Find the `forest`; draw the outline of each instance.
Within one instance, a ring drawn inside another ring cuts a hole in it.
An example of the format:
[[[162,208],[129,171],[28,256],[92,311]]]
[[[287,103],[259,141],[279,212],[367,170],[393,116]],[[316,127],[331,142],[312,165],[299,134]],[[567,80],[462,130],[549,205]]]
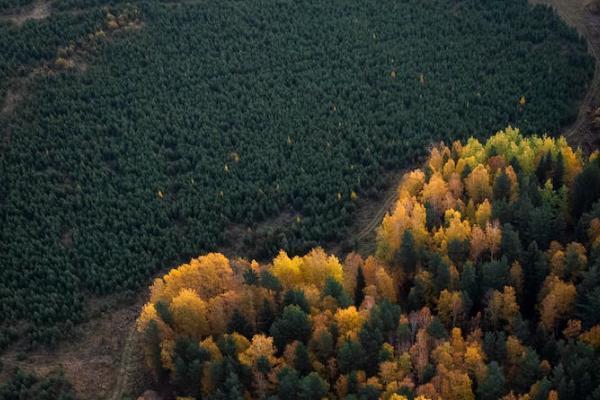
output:
[[[423,167],[406,173],[399,185],[397,203],[379,226],[376,253],[365,258],[352,252],[342,261],[318,247],[301,256],[291,256],[282,249],[271,261],[263,263],[211,253],[190,260],[156,279],[150,288],[150,299],[139,315],[137,329],[143,335],[145,362],[157,384],[166,385],[180,398],[211,399],[295,399],[492,400],[600,399],[600,226],[600,153],[587,156],[569,146],[563,137],[522,136],[518,129],[507,128],[481,143],[476,139],[433,147]]]
[[[283,248],[294,256],[329,243],[349,241],[347,228],[360,199],[376,198],[388,182],[385,176],[421,160],[429,143],[465,139],[474,133],[483,137],[512,123],[526,132],[553,132],[573,121],[594,67],[583,40],[548,8],[528,5],[525,0],[450,0],[314,1],[137,2],[66,0],[53,3],[51,17],[19,26],[0,20],[0,104],[16,80],[26,80],[28,94],[12,114],[0,114],[0,322],[0,348],[21,336],[31,343],[54,344],[84,318],[86,296],[137,290],[163,268],[172,267],[196,255],[242,244],[247,257],[266,260]],[[2,8],[14,7],[14,0],[2,0]]]

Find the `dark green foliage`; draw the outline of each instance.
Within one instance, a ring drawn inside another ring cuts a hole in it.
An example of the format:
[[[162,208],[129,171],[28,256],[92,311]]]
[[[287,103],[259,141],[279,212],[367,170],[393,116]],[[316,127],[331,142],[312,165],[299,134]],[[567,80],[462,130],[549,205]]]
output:
[[[427,332],[432,338],[437,339],[443,339],[447,338],[448,334],[443,324],[440,320],[440,319],[436,317],[432,319],[432,321],[427,328]]]
[[[502,369],[496,361],[492,361],[488,366],[486,375],[482,382],[479,385],[477,389],[477,400],[496,400],[501,398],[505,393],[505,378]]]
[[[171,311],[168,303],[160,300],[156,302],[155,307],[157,313],[160,318],[167,324],[171,326],[173,326],[173,319]]]
[[[449,287],[451,278],[449,265],[441,258],[440,254],[436,252],[432,254],[429,262],[429,266],[430,270],[434,273],[435,279],[434,283],[435,287],[436,293],[438,293],[445,289]]]
[[[349,344],[343,359],[345,369],[349,367],[351,357],[356,357],[357,362],[365,362],[365,371],[372,376],[377,370],[379,362],[378,356],[385,339],[383,331],[383,322],[375,310],[371,312],[369,319],[360,331],[359,336],[360,349],[351,349]],[[340,350],[340,358],[338,362],[342,363],[342,353]]]
[[[251,268],[249,268],[245,270],[243,275],[244,281],[247,285],[257,285],[259,282],[259,275]]]
[[[517,260],[519,260],[522,252],[522,247],[518,232],[513,229],[512,225],[508,224],[504,224],[502,228],[501,248],[501,252],[507,259],[508,263],[511,263]]]
[[[279,2],[264,0],[257,2],[224,1],[213,3],[184,2],[176,5],[155,1],[134,3],[144,24],[141,29],[131,30],[97,43],[86,59],[87,71],[39,75],[28,87],[30,94],[14,115],[1,117],[2,137],[11,137],[0,145],[0,266],[0,321],[28,320],[32,340],[51,343],[83,318],[83,293],[106,294],[145,286],[155,271],[237,239],[249,248],[245,256],[267,256],[280,247],[299,253],[319,243],[344,238],[356,204],[350,195],[354,191],[362,197],[376,196],[384,186],[384,171],[404,168],[425,153],[425,144],[440,140],[450,141],[475,132],[483,136],[513,123],[526,131],[557,131],[576,117],[576,102],[582,95],[594,68],[582,40],[545,7],[530,7],[525,0],[462,1],[456,8],[446,0],[362,2],[320,1]],[[53,6],[78,13],[56,14],[43,21],[29,21],[21,27],[0,22],[0,105],[11,80],[56,59],[58,48],[81,42],[105,24],[105,13],[99,6],[120,4],[120,0],[57,0]],[[231,225],[251,228],[247,240],[226,234]],[[12,8],[29,0],[1,0],[0,9]],[[439,224],[440,218],[428,212],[428,224]],[[261,285],[276,288],[274,281],[260,278]],[[575,208],[584,211],[586,207],[576,195]],[[527,106],[518,106],[519,96],[528,98]]]
[[[300,377],[297,371],[293,369],[285,367],[278,375],[278,393],[279,399],[289,399],[293,400],[298,399],[298,394],[300,382]]]
[[[17,369],[10,377],[0,384],[0,400],[75,400],[75,393],[70,383],[65,380],[62,371],[53,372],[42,378],[27,373]]]
[[[295,305],[289,305],[291,306],[286,306],[281,317],[274,322],[270,329],[270,334],[274,339],[274,343],[280,353],[284,351],[286,345],[296,340],[306,344],[311,335],[311,322],[305,312],[299,307]]]
[[[366,287],[366,283],[362,267],[359,266],[356,277],[356,284],[354,292],[354,303],[356,307],[359,307],[362,303],[364,299],[364,288]]]
[[[503,287],[509,283],[509,266],[505,257],[501,259],[487,262],[481,265],[480,277],[482,293],[486,293],[490,289],[502,290]]]
[[[228,333],[236,332],[248,338],[251,338],[254,332],[252,325],[241,312],[237,309],[235,309],[230,320],[227,325],[227,329]]]
[[[271,326],[275,319],[275,314],[272,306],[270,302],[265,298],[257,316],[257,330],[261,332],[268,332]]]
[[[563,342],[559,343],[559,352],[561,373],[555,368],[554,372],[555,376],[554,380],[559,389],[559,399],[578,399],[585,398],[597,388],[600,383],[600,371],[598,368],[598,354],[590,346],[578,341],[570,341],[566,343]]]
[[[549,269],[547,258],[545,254],[540,250],[536,242],[532,242],[529,246],[527,250],[523,255],[521,262],[522,262],[526,290],[522,306],[522,310],[526,316],[531,314],[537,301],[537,296]]]
[[[302,342],[298,342],[295,349],[294,356],[294,368],[302,375],[306,375],[310,373],[312,369],[312,367],[307,348]]]
[[[329,296],[334,298],[337,302],[340,307],[345,308],[351,305],[352,301],[347,293],[341,284],[336,280],[330,277],[326,281],[325,286],[323,290],[322,297]]]
[[[418,260],[418,254],[414,237],[410,229],[404,231],[401,242],[401,245],[397,253],[395,263],[401,268],[403,272],[410,274],[414,273]]]
[[[510,196],[511,184],[510,180],[507,175],[503,170],[495,178],[493,184],[493,197],[495,201],[508,201]]]
[[[453,262],[457,265],[461,265],[469,255],[469,240],[454,240],[449,240],[447,249],[448,255]]]
[[[214,394],[214,398],[219,400],[234,399],[239,399],[243,398],[244,387],[250,385],[252,377],[252,371],[244,365],[240,364],[237,357],[235,340],[230,336],[219,338],[218,345],[223,355],[223,359],[212,363],[210,367],[211,380],[218,389]],[[199,390],[198,386],[191,388],[194,390]],[[197,375],[194,378],[199,379]]]
[[[279,293],[282,289],[281,281],[270,272],[266,270],[262,270],[259,275],[260,279],[260,285],[265,288],[272,290]]]
[[[373,355],[371,354],[367,354],[360,342],[346,340],[338,352],[338,367],[341,373],[344,374],[354,371],[364,369],[365,363],[367,361],[367,357],[376,357],[377,354]]]
[[[210,353],[205,349],[192,340],[185,338],[180,338],[176,341],[173,355],[174,373],[172,381],[175,388],[180,394],[197,396],[200,390],[200,385],[202,377],[203,371],[202,367],[204,362],[210,360]]]
[[[460,278],[460,289],[468,295],[470,299],[479,299],[479,287],[477,281],[477,275],[476,270],[473,264],[469,262],[466,262],[463,268],[463,271]]]
[[[535,173],[536,176],[540,185],[543,186],[548,178],[552,175],[552,154],[548,152],[542,156],[537,166]]]
[[[600,158],[589,164],[584,168],[583,172],[576,177],[571,193],[571,203],[572,213],[575,218],[579,217],[584,213],[591,209],[593,204],[597,202],[600,198]]]
[[[552,179],[553,188],[556,190],[562,187],[564,183],[565,166],[563,157],[562,152],[559,152],[556,158]]]
[[[299,385],[299,400],[320,400],[326,396],[328,392],[329,388],[329,384],[320,377],[316,372],[312,372],[307,376],[302,379]]]
[[[533,349],[529,348],[525,351],[525,355],[517,366],[518,372],[514,374],[514,378],[511,384],[518,392],[525,392],[529,390],[530,386],[534,383],[541,377],[540,362],[539,356],[537,354]]]
[[[299,307],[306,313],[310,313],[310,306],[302,290],[290,289],[285,294],[283,300],[283,305],[286,306],[291,305],[295,305]]]

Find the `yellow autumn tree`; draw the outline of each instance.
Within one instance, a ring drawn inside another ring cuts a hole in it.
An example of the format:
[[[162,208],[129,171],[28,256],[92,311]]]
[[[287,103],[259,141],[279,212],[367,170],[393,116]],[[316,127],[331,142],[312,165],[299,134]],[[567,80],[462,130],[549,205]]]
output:
[[[557,321],[568,316],[571,312],[575,304],[576,290],[574,283],[563,281],[555,276],[551,275],[546,280],[541,292],[542,300],[539,305],[541,322],[547,330],[553,330]]]
[[[338,325],[341,338],[342,337],[348,337],[357,334],[362,327],[366,319],[364,315],[359,312],[353,305],[349,307],[344,309],[339,309],[335,314],[334,318]]]
[[[275,365],[277,360],[275,356],[276,349],[273,343],[273,337],[268,337],[262,334],[258,334],[253,336],[252,340],[249,347],[238,356],[241,363],[247,366],[251,367],[255,366],[258,359],[263,358],[268,361],[271,366]]]
[[[477,166],[469,175],[465,180],[465,187],[471,199],[477,204],[481,203],[486,199],[490,199],[492,195],[492,188],[490,182],[490,177],[488,171],[482,164],[478,164]]]
[[[213,297],[232,288],[234,283],[233,278],[233,273],[228,259],[223,255],[219,253],[210,253],[206,255],[192,260],[188,263],[171,270],[168,274],[161,278],[156,279],[151,289],[151,302],[164,301],[168,303],[184,289],[189,289],[195,291],[201,298],[206,299]]]
[[[448,326],[456,326],[457,322],[460,322],[463,314],[463,306],[462,297],[460,292],[452,292],[445,289],[440,293],[437,305],[438,317]]]
[[[209,334],[209,326],[207,318],[207,307],[205,302],[193,291],[189,289],[182,289],[179,293],[173,300],[170,305],[171,312],[176,330],[197,340]]]

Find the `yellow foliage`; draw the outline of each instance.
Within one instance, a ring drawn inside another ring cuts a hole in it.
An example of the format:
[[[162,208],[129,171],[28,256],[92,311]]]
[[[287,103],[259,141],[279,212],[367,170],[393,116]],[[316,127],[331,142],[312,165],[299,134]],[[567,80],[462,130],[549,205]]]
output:
[[[485,199],[477,208],[475,215],[475,221],[478,225],[482,227],[486,225],[490,220],[492,212],[492,207],[488,199]]]
[[[333,255],[329,256],[320,248],[316,248],[304,256],[289,258],[286,252],[282,250],[274,260],[271,272],[279,279],[286,288],[294,287],[300,285],[311,285],[322,290],[326,282],[327,278],[332,278],[340,283],[343,282],[343,270],[341,264],[337,258]]]
[[[424,207],[421,203],[417,202],[415,198],[400,198],[397,203],[392,213],[385,216],[377,232],[377,257],[382,260],[386,261],[390,261],[395,253],[400,248],[402,237],[406,229],[410,229],[417,245],[421,245],[426,241],[428,234],[426,227],[426,211]]]
[[[581,332],[582,327],[581,322],[580,320],[572,320],[572,319],[567,322],[567,326],[563,331],[563,335],[567,338],[574,338],[578,336]]]
[[[451,292],[445,289],[440,294],[437,305],[438,315],[441,320],[447,325],[455,326],[463,312],[462,296],[460,292]]]
[[[477,379],[480,383],[485,377],[486,373],[485,354],[482,349],[479,345],[472,344],[467,346],[464,357],[465,366],[470,373],[474,375]]]
[[[175,326],[179,332],[183,333],[193,338],[199,339],[209,334],[209,327],[207,317],[207,310],[206,303],[193,291],[189,289],[183,289],[172,301],[170,308]]]
[[[592,246],[594,247],[599,245],[600,243],[600,219],[598,218],[594,218],[590,223],[587,233]]]
[[[345,309],[340,309],[336,312],[334,317],[338,325],[341,337],[345,337],[352,332],[357,333],[361,328],[366,319],[364,315],[359,312],[353,305]]]
[[[383,298],[391,302],[395,302],[397,300],[394,280],[387,273],[383,268],[379,268],[376,273],[376,278],[375,276],[377,290],[378,294]]]
[[[486,199],[490,199],[492,195],[492,188],[490,182],[490,177],[486,168],[480,163],[469,175],[465,180],[465,187],[471,199],[477,204],[482,202]]]
[[[249,366],[254,366],[259,358],[264,357],[268,361],[270,365],[274,365],[276,361],[275,354],[276,350],[274,346],[272,337],[268,337],[262,334],[258,334],[253,336],[250,346],[243,352],[239,355],[239,359],[242,364]]]
[[[552,330],[556,321],[568,315],[572,310],[575,304],[576,290],[575,285],[570,282],[564,282],[555,276],[551,275],[546,280],[543,288],[541,292],[543,299],[539,305],[542,325],[547,329]]]
[[[201,346],[209,352],[212,360],[216,360],[217,361],[222,359],[223,357],[221,352],[219,348],[212,338],[212,336],[209,336],[200,343]]]
[[[302,262],[301,258],[297,256],[290,258],[284,250],[281,250],[273,261],[273,265],[271,271],[281,282],[286,287],[292,287],[299,284],[301,281],[301,270]]]
[[[162,278],[156,279],[151,289],[152,297],[151,301],[156,302],[162,300],[169,303],[183,289],[190,289],[196,292],[201,298],[206,299],[213,297],[224,292],[233,286],[233,272],[230,266],[229,261],[226,257],[219,253],[210,253],[206,255],[192,260],[188,264],[184,264],[172,270]]]
[[[593,347],[597,350],[600,350],[600,325],[595,325],[589,330],[585,332],[580,335],[580,339],[586,343],[587,343]]]
[[[448,185],[444,179],[441,174],[436,172],[425,185],[422,192],[422,201],[425,203],[429,203],[432,208],[439,214],[442,214],[445,210],[444,206],[445,202],[446,195],[448,194]]]
[[[418,197],[423,188],[425,181],[425,177],[424,173],[420,170],[413,170],[403,176],[402,181],[398,189],[399,195],[401,196],[414,197]]]
[[[136,327],[138,332],[143,332],[151,321],[157,321],[159,318],[153,303],[146,303],[143,307],[139,317],[136,321]]]

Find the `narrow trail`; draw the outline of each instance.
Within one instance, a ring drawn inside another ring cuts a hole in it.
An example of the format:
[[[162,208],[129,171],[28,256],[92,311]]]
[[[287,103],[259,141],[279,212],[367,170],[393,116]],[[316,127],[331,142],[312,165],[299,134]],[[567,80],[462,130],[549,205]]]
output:
[[[121,357],[120,364],[117,373],[117,380],[112,395],[108,398],[111,400],[121,400],[124,396],[129,387],[129,376],[132,370],[136,368],[133,356],[137,335],[135,324],[129,329],[129,333],[126,339]]]
[[[375,230],[379,225],[388,211],[390,211],[397,197],[397,193],[396,189],[398,186],[395,182],[389,190],[387,194],[376,213],[373,216],[355,236],[356,240],[363,240]],[[402,171],[398,176],[402,176]]]
[[[595,69],[593,79],[587,92],[585,97],[581,103],[576,121],[565,133],[566,138],[571,138],[579,132],[581,132],[588,120],[588,112],[592,109],[595,98],[600,91],[600,55],[598,49],[598,44],[595,39],[598,35],[597,27],[584,21],[581,25],[581,28],[588,44],[588,49],[596,61]]]
[[[0,21],[10,21],[19,26],[23,25],[26,21],[31,20],[39,20],[44,19],[50,16],[51,10],[51,5],[49,1],[43,0],[37,0],[31,5],[23,8],[11,14],[0,15]]]

